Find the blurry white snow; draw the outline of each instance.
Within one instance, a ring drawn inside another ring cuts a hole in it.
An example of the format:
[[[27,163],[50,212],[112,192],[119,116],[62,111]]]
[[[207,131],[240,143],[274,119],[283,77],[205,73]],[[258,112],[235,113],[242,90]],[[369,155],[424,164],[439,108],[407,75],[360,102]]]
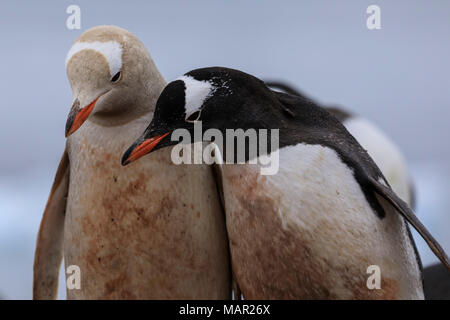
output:
[[[23,173],[22,175],[13,174],[0,177],[0,296],[5,299],[30,299],[32,295],[32,270],[36,237],[41,217],[53,179],[55,169],[42,168],[42,169]],[[423,223],[443,246],[446,251],[450,253],[450,234],[448,230],[450,223],[450,198],[448,194],[450,187],[450,172],[443,163],[427,163],[410,165],[416,185],[417,207],[417,214]],[[414,231],[414,236],[423,262],[425,266],[438,261],[418,234]],[[61,269],[59,289],[59,298],[64,299],[66,295],[64,287],[65,279]]]
[[[56,168],[53,170],[44,169],[27,172],[22,175],[13,174],[0,177],[0,297],[4,299],[32,299],[32,276],[35,242],[41,218],[53,180],[53,175]],[[64,276],[61,272],[60,277],[58,294],[60,299],[65,299]]]

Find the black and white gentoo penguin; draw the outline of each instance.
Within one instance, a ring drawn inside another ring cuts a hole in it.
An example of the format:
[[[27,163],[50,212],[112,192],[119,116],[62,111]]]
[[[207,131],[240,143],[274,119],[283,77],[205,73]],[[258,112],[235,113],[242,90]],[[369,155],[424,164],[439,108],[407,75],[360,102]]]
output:
[[[34,299],[55,299],[59,268],[63,252],[66,267],[77,266],[68,276],[79,270],[79,288],[75,278],[67,293],[68,299],[231,299],[231,275],[225,221],[211,166],[177,166],[171,162],[169,150],[125,168],[121,166],[120,155],[142,132],[152,118],[157,99],[166,83],[143,44],[132,33],[117,27],[103,26],[93,28],[83,33],[72,46],[66,59],[66,67],[73,93],[73,105],[68,117],[66,129],[67,143],[42,220],[36,247],[34,270]]]
[[[180,137],[194,137],[193,141],[215,142],[204,147],[204,161],[210,161],[212,156],[220,168],[219,184],[223,194],[233,271],[245,299],[423,299],[420,260],[418,256],[405,219],[417,229],[437,256],[448,266],[448,259],[440,246],[417,219],[409,207],[390,188],[375,163],[339,121],[325,110],[306,99],[272,91],[259,79],[240,71],[218,67],[193,70],[167,85],[158,99],[154,117],[142,136],[125,152],[122,161],[126,164],[149,152],[179,143]],[[250,150],[255,128],[259,134],[257,155]],[[279,168],[271,171],[272,163],[267,159],[275,159],[278,152]],[[238,132],[243,133],[246,140],[231,144],[241,136]],[[176,159],[185,149],[180,148],[172,157]],[[371,282],[376,273],[378,284]],[[268,156],[264,149],[272,151]],[[270,150],[266,145],[270,140]]]
[[[414,209],[415,203],[414,185],[409,172],[405,158],[400,149],[381,129],[372,122],[361,116],[350,112],[340,107],[332,106],[322,106],[339,120],[356,139],[361,146],[366,149],[369,155],[375,162],[380,169],[395,193],[403,200],[409,204]],[[306,99],[313,100],[308,97],[302,92],[288,84],[281,81],[265,81],[265,84],[270,88],[290,94],[300,96]]]

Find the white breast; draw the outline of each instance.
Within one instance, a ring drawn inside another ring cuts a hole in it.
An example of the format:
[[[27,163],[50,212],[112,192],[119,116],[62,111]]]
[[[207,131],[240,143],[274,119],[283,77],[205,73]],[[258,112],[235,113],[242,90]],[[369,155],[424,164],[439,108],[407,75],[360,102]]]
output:
[[[103,127],[87,120],[80,129],[68,138],[68,150],[70,161],[70,182],[66,214],[64,237],[65,263],[79,265],[82,273],[82,289],[68,291],[69,298],[94,299],[227,299],[230,293],[230,285],[227,240],[222,213],[211,168],[205,165],[173,165],[170,158],[170,148],[161,149],[125,167],[120,162],[122,154],[147,126],[150,117],[146,116],[121,126]]]
[[[238,270],[237,273],[246,288],[249,298],[259,298],[258,291],[275,298],[283,292],[291,292],[287,297],[344,298],[370,299],[375,297],[390,298],[423,298],[420,276],[413,248],[407,234],[403,219],[390,209],[385,219],[379,219],[368,204],[350,169],[340,159],[334,150],[318,145],[299,144],[295,146],[284,147],[280,151],[280,169],[277,175],[261,176],[257,165],[223,165],[222,169],[227,225],[230,241],[238,244],[231,246],[233,263],[242,263],[252,270]],[[369,292],[365,284],[368,276],[366,272],[368,265],[377,265],[381,267],[383,292]],[[252,267],[250,261],[256,261],[260,263]],[[301,281],[311,286],[302,286]],[[270,282],[265,286],[264,281]]]

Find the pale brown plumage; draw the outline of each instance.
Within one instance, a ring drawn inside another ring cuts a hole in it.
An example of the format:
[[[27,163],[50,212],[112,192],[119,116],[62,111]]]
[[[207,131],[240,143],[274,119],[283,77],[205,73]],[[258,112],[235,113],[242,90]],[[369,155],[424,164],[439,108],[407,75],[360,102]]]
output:
[[[55,298],[58,272],[64,239],[64,256],[66,266],[77,265],[81,268],[81,290],[67,290],[68,299],[226,299],[231,297],[231,280],[225,227],[211,168],[204,166],[175,166],[170,160],[170,151],[162,152],[156,157],[148,158],[124,168],[120,163],[120,156],[129,144],[138,137],[152,117],[156,99],[166,83],[140,41],[127,31],[116,27],[105,26],[89,29],[76,42],[117,41],[123,47],[121,78],[117,84],[110,84],[108,61],[100,52],[93,50],[82,50],[72,56],[66,66],[74,97],[82,108],[103,93],[89,117],[76,132],[67,139],[66,150],[57,173],[40,228],[35,257],[33,295],[35,299]]]

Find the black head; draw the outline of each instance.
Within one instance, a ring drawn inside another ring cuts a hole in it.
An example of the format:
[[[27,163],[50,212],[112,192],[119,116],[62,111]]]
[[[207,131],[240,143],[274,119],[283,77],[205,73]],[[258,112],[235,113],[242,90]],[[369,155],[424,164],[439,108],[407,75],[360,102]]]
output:
[[[153,120],[143,134],[124,154],[122,162],[125,165],[152,151],[179,143],[170,139],[170,133],[177,129],[186,129],[191,133],[193,133],[195,123],[201,121],[203,131],[214,128],[224,132],[225,129],[272,128],[279,128],[274,119],[277,115],[273,108],[277,101],[271,90],[260,80],[250,75],[240,71],[221,67],[211,67],[191,71],[166,86],[158,99]]]

